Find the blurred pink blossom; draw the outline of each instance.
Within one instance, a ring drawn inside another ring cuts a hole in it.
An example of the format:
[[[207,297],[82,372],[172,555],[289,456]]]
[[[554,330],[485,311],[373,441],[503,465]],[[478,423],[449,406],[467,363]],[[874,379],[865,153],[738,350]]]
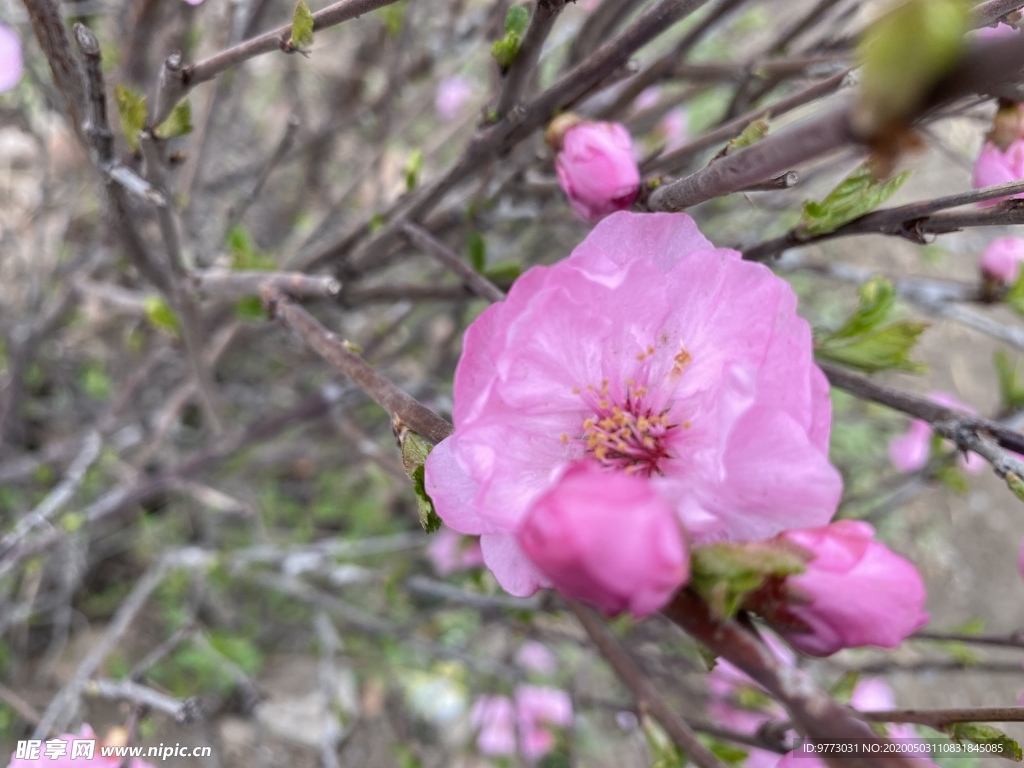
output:
[[[657,126],[657,130],[665,145],[663,151],[671,151],[685,144],[688,138],[688,115],[684,107],[676,107],[667,112]]]
[[[978,188],[1024,179],[1024,138],[1016,138],[1003,151],[991,141],[986,141],[974,165],[972,181],[973,187]],[[1011,197],[1018,198],[1024,197],[1024,193],[978,203],[982,206],[991,206]]]
[[[446,526],[442,526],[431,538],[426,551],[428,557],[439,575],[446,576],[452,573],[471,569],[483,565],[483,559],[480,544],[478,539],[461,535]]]
[[[583,121],[569,127],[561,136],[560,150],[556,158],[556,170],[559,182],[571,205],[585,220],[594,223],[614,212],[627,209],[632,205],[639,191],[640,177],[629,132],[620,123],[588,122]]]
[[[602,220],[569,258],[553,266],[532,268],[514,284],[506,299],[487,308],[467,330],[454,382],[454,434],[435,447],[426,461],[426,487],[445,523],[461,533],[480,534],[484,560],[506,591],[523,597],[562,578],[548,575],[525,554],[516,537],[534,508],[578,461],[592,465],[574,478],[592,478],[594,493],[580,493],[579,498],[600,496],[605,472],[626,475],[642,503],[620,502],[615,522],[572,534],[594,553],[599,546],[637,551],[634,514],[664,519],[642,482],[665,501],[692,541],[764,539],[791,527],[823,525],[834,515],[842,482],[827,456],[831,411],[827,382],[813,361],[810,328],[796,313],[796,297],[789,286],[762,265],[744,261],[736,251],[713,248],[686,214],[634,214],[621,212]],[[621,557],[615,555],[603,583],[633,576]],[[586,515],[564,515],[560,529],[590,525]],[[534,532],[549,528],[542,520],[530,520]],[[580,492],[576,483],[560,495]],[[649,594],[637,603],[651,605]]]
[[[641,112],[657,105],[661,95],[661,89],[657,86],[649,86],[639,93],[633,102],[633,109],[637,112]]]
[[[470,81],[458,74],[443,78],[439,83],[435,97],[435,109],[440,118],[445,121],[451,121],[459,116],[465,105],[472,95],[472,87]]]
[[[1016,35],[1020,34],[1020,28],[1007,24],[1003,22],[999,22],[996,26],[987,26],[977,29],[972,35],[978,39],[996,39],[1012,37]]]
[[[554,655],[544,644],[534,640],[527,640],[520,648],[515,657],[516,664],[525,670],[545,675],[551,675],[556,671],[557,661]]]
[[[522,755],[533,762],[552,750],[556,744],[555,729],[568,727],[572,724],[573,712],[571,700],[565,691],[553,688],[523,685],[515,689],[514,700],[505,696],[485,695],[478,697],[471,711],[471,725],[478,730],[477,746],[481,753],[490,756],[507,756],[517,752],[517,735]]]
[[[1016,237],[995,238],[990,242],[981,256],[980,265],[983,274],[988,278],[1010,284],[1015,283],[1019,277],[1021,263],[1024,259],[1024,238]]]
[[[84,724],[78,734],[63,734],[42,744],[36,752],[31,742],[19,742],[19,749],[28,748],[32,753],[19,758],[17,751],[6,768],[120,768],[124,757],[103,757],[100,753],[100,745],[92,728],[88,724]],[[153,768],[152,765],[136,757],[129,761],[128,768]],[[83,749],[82,742],[92,742],[88,752],[74,751]]]
[[[841,649],[868,645],[889,648],[894,647],[927,622],[928,616],[924,609],[926,595],[923,580],[913,565],[873,538],[874,528],[864,521],[842,520],[823,527],[783,532],[779,537],[809,551],[813,556],[805,572],[788,578],[786,583],[791,599],[785,610],[806,626],[808,631],[797,631],[778,624],[776,628],[799,650],[814,656],[827,656]]]
[[[626,611],[639,618],[663,607],[689,576],[689,558],[678,519],[669,503],[657,494],[646,478],[624,472],[606,472],[597,462],[583,461],[571,466],[553,488],[540,498],[527,513],[516,536],[522,550],[562,595],[591,604],[610,616]],[[629,509],[629,526],[620,525],[622,512]]]
[[[931,427],[927,422],[915,419],[911,423],[906,433],[891,440],[888,447],[890,459],[898,471],[905,472],[917,471],[926,465],[930,457],[933,434]],[[940,405],[961,410],[973,414],[975,410],[946,392],[932,392],[927,395],[928,399]],[[972,452],[960,457],[961,467],[970,474],[977,474],[983,470],[986,464],[985,460]]]
[[[16,30],[0,23],[0,93],[11,90],[17,85],[21,78],[23,69],[23,58],[21,42]]]

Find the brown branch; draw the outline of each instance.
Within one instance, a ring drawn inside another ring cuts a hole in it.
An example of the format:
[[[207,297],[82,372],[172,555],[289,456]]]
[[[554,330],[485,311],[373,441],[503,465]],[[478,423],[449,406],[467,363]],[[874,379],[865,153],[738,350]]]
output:
[[[652,193],[648,205],[654,211],[679,211],[705,201],[744,189],[808,161],[851,144],[858,144],[873,137],[858,134],[852,122],[853,112],[847,103],[838,108],[792,125],[673,183],[661,186]],[[907,119],[918,119],[955,100],[1009,80],[1024,66],[1024,50],[1015,39],[1001,39],[968,50],[956,67],[935,86],[916,115],[910,115]]]
[[[334,297],[341,291],[341,285],[334,277],[323,275],[308,275],[301,272],[237,271],[210,269],[208,270],[193,270],[187,274],[187,285],[191,291],[203,297],[215,297],[219,299],[235,300],[250,296],[260,296],[264,290],[275,290],[294,297]]]
[[[270,314],[303,340],[336,369],[350,379],[372,399],[387,411],[392,420],[399,420],[419,435],[437,444],[452,433],[451,425],[398,387],[348,348],[310,314],[277,291],[269,291],[263,295]]]
[[[1008,648],[1024,648],[1024,631],[1019,630],[1006,636],[980,635],[971,635],[934,631],[919,631],[914,634],[911,639],[981,645]]]
[[[535,71],[544,43],[554,26],[557,17],[564,7],[567,0],[537,0],[530,22],[514,60],[504,77],[503,85],[494,111],[499,119],[508,115],[518,104],[531,74]]]
[[[681,590],[662,613],[713,652],[729,661],[759,684],[788,710],[796,726],[809,738],[816,741],[854,740],[887,743],[865,724],[855,719],[849,712],[816,686],[803,671],[782,665],[754,634],[734,622],[717,620],[698,596],[688,590]],[[842,762],[824,755],[826,762],[839,768],[910,768],[912,764],[906,757],[885,754],[881,752],[869,758],[843,758]]]
[[[860,712],[860,716],[871,722],[894,723],[910,723],[924,725],[937,729],[950,724],[965,722],[1024,722],[1024,707],[979,707],[973,708],[936,709],[929,710],[905,709]]]
[[[423,228],[406,220],[401,220],[398,226],[410,242],[433,256],[446,267],[456,274],[465,285],[480,296],[492,302],[502,301],[505,297],[504,292],[488,279],[463,261],[459,256]]]
[[[61,15],[59,3],[54,0],[23,0],[34,33],[49,64],[55,84],[61,95],[65,110],[74,130],[84,145],[89,145],[83,128],[86,111],[86,82],[79,63],[72,50],[65,23]]]
[[[216,53],[205,59],[186,66],[175,72],[172,67],[164,67],[168,77],[155,103],[160,109],[151,117],[150,124],[155,125],[166,119],[175,103],[195,86],[212,79],[224,71],[255,57],[273,51],[290,52],[286,44],[291,35],[291,24],[287,24]],[[393,3],[398,0],[341,0],[313,13],[314,31],[321,31]]]
[[[870,212],[830,232],[809,237],[801,235],[798,227],[781,236],[744,250],[744,257],[750,260],[762,261],[782,253],[789,248],[847,236],[863,234],[880,234],[903,237],[922,243],[924,234],[946,232],[966,226],[1002,225],[1023,222],[1014,220],[1016,203],[1007,200],[1001,207],[961,212],[951,217],[934,217],[933,214],[943,210],[996,199],[1010,195],[1024,193],[1024,180],[1018,180],[959,193],[948,196]],[[993,211],[1006,212],[1001,217]]]
[[[602,655],[612,668],[621,682],[631,691],[640,714],[648,712],[658,721],[675,744],[700,768],[725,768],[724,764],[699,740],[691,726],[676,713],[661,696],[653,684],[597,616],[588,608],[574,601],[569,601],[569,607]]]

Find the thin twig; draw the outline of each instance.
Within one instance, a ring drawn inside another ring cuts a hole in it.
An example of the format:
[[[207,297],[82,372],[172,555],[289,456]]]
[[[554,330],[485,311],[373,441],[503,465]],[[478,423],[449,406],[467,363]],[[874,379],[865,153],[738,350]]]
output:
[[[249,296],[260,296],[264,290],[274,290],[297,298],[308,297],[333,297],[341,291],[341,283],[329,275],[309,275],[299,272],[240,271],[209,269],[189,271],[187,278],[189,289],[200,296],[231,300],[239,299]]]
[[[399,224],[400,229],[413,244],[430,254],[459,277],[465,285],[479,295],[492,302],[502,301],[505,297],[505,293],[483,275],[466,263],[454,252],[423,228],[407,220],[402,220]]]
[[[924,725],[939,729],[950,724],[964,722],[1024,722],[1024,707],[979,707],[971,708],[932,709],[928,710],[914,709],[903,709],[859,712],[860,716],[871,722],[894,723],[910,723]]]
[[[205,714],[201,702],[193,698],[180,700],[131,680],[117,680],[98,678],[87,680],[82,687],[84,695],[97,698],[125,701],[169,715],[179,725],[191,724],[203,718]]]
[[[631,658],[625,650],[590,609],[574,601],[569,601],[569,607],[618,678],[631,692],[641,713],[648,712],[658,721],[675,744],[700,768],[725,768],[724,764],[699,740],[694,730],[665,701],[650,680]]]
[[[496,117],[503,118],[518,105],[529,78],[536,68],[544,43],[554,26],[557,17],[564,7],[567,0],[537,0],[527,29],[515,58],[508,70],[504,75],[504,82],[495,107]]]

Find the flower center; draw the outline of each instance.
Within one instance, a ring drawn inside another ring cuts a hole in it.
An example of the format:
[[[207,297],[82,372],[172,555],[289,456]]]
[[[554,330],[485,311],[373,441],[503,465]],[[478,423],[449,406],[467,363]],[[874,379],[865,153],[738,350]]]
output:
[[[643,403],[648,388],[635,385],[627,379],[625,401],[617,404],[610,399],[608,384],[604,382],[593,403],[595,414],[584,420],[581,439],[586,442],[586,451],[604,466],[647,477],[656,473],[661,474],[659,463],[670,456],[666,446],[666,437],[677,425],[669,423],[666,410],[657,413]]]

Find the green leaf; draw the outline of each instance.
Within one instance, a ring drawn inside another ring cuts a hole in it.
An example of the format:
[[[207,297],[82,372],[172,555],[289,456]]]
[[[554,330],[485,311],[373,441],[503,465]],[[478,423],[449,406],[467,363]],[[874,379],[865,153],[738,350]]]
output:
[[[299,0],[293,16],[291,35],[287,45],[290,49],[307,50],[313,43],[313,32],[314,22],[312,14],[305,0]]]
[[[1021,273],[1017,280],[1007,293],[1004,300],[1018,315],[1024,316],[1024,269]]]
[[[390,37],[397,37],[401,31],[406,16],[407,2],[398,2],[380,8],[377,12],[382,21],[387,32]]]
[[[1009,411],[1014,411],[1024,406],[1024,385],[1021,380],[1021,373],[1019,361],[1011,361],[1010,356],[1003,350],[996,350],[994,357],[994,363],[1000,390],[1002,409]]]
[[[515,60],[522,42],[522,38],[527,28],[529,20],[529,12],[526,7],[519,5],[514,5],[507,11],[504,36],[494,43],[492,49],[492,56],[499,65],[503,71],[507,70]]]
[[[969,27],[969,4],[959,0],[904,0],[870,27],[859,45],[859,52],[862,62],[859,101],[854,116],[855,125],[872,135],[891,125],[906,122],[920,107],[931,88],[959,59],[964,48],[964,35]]]
[[[147,110],[146,97],[135,92],[126,86],[117,84],[114,89],[115,99],[119,114],[123,133],[126,141],[132,150],[137,150],[139,145],[139,135],[145,124]]]
[[[910,360],[909,355],[921,334],[930,326],[925,323],[901,321],[862,335],[849,342],[837,345],[823,344],[817,348],[817,354],[820,358],[867,373],[873,373],[886,370],[895,370],[913,373],[920,373],[928,370],[926,365]]]
[[[829,694],[835,699],[842,703],[847,704],[849,703],[860,676],[858,670],[847,670],[829,689]]]
[[[169,139],[186,135],[192,132],[193,128],[191,121],[191,108],[188,99],[184,99],[174,107],[169,117],[155,129],[155,134],[162,139]]]
[[[412,151],[405,168],[405,173],[406,187],[408,191],[411,191],[417,186],[420,174],[422,170],[424,161],[424,156],[421,149],[417,148]]]
[[[729,141],[716,157],[718,159],[738,150],[748,146],[762,139],[768,134],[770,125],[767,119],[760,119],[750,122],[739,136]]]
[[[1008,487],[1020,501],[1024,501],[1024,479],[1012,472],[1009,472],[1004,479]]]
[[[804,204],[802,216],[796,227],[798,237],[808,238],[828,233],[874,209],[894,194],[910,175],[909,171],[898,174],[887,181],[879,181],[869,164],[865,163],[860,166],[830,192],[821,203],[809,202]]]
[[[704,734],[699,734],[697,738],[720,760],[728,765],[735,766],[740,766],[745,762],[749,755],[748,751],[732,744]]]
[[[271,256],[259,252],[246,229],[241,225],[236,225],[228,232],[228,247],[232,255],[232,270],[272,270],[277,266]]]
[[[818,340],[816,350],[819,357],[869,373],[885,370],[897,370],[919,372],[925,369],[923,365],[910,360],[909,355],[920,335],[929,326],[924,323],[901,321],[885,325],[895,306],[896,293],[891,283],[883,278],[877,277],[859,287],[859,307],[838,330]]]
[[[983,753],[989,756],[998,756],[1018,762],[1024,759],[1024,754],[1017,742],[995,727],[985,723],[957,723],[946,726],[943,730],[955,741],[959,743],[966,741],[978,744],[984,744],[998,747],[995,751]]]
[[[481,233],[476,230],[472,230],[469,234],[467,240],[467,245],[469,257],[469,262],[475,271],[482,273],[484,272],[486,260],[486,243]]]
[[[800,573],[805,570],[806,557],[784,541],[761,541],[740,543],[722,542],[694,548],[691,553],[691,587],[705,599],[714,614],[722,618],[730,618],[741,608],[745,597],[767,585],[769,581]]]
[[[266,316],[261,298],[257,296],[249,296],[238,300],[235,304],[235,314],[239,319],[247,321],[262,321],[266,319]]]
[[[403,425],[398,431],[398,437],[402,455],[402,462],[408,477],[412,480],[418,508],[420,523],[426,533],[433,533],[441,527],[441,520],[437,514],[433,503],[425,488],[425,477],[424,464],[433,447],[431,443]]]
[[[969,483],[964,473],[960,468],[951,465],[943,467],[936,471],[935,478],[951,490],[957,493],[963,493],[969,490]]]
[[[510,284],[520,276],[522,272],[522,267],[520,263],[514,260],[501,260],[485,268],[483,273],[487,278],[493,282],[501,285]]]
[[[103,369],[102,366],[96,363],[87,363],[81,372],[80,377],[80,382],[82,387],[89,396],[97,400],[106,400],[110,395],[112,391],[112,386],[111,381]]]
[[[676,746],[659,724],[652,718],[645,714],[640,717],[640,725],[646,739],[651,756],[650,768],[684,768],[687,763],[686,753]]]
[[[179,336],[180,326],[177,316],[166,301],[161,297],[153,295],[147,297],[144,301],[144,310],[148,321],[156,328],[163,331],[176,338]]]

